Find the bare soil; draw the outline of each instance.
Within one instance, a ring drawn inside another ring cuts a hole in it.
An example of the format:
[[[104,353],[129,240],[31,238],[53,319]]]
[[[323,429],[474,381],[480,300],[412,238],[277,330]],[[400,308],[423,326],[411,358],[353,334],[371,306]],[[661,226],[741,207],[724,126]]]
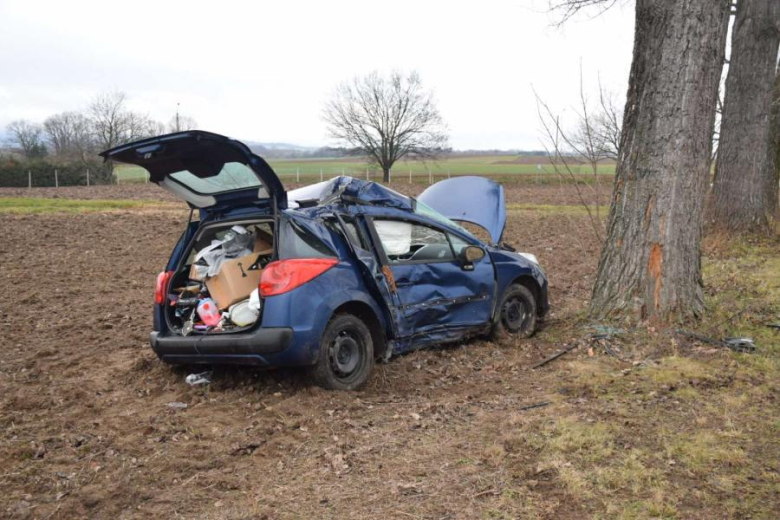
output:
[[[27,518],[580,518],[635,510],[638,516],[722,517],[730,511],[757,517],[777,503],[777,495],[752,486],[740,487],[741,480],[716,485],[665,450],[655,428],[679,428],[708,413],[674,396],[675,379],[651,393],[638,367],[582,347],[536,371],[530,366],[584,336],[579,321],[593,282],[598,250],[585,218],[533,213],[511,215],[506,239],[538,256],[551,281],[552,312],[533,340],[474,340],[451,347],[419,351],[378,366],[366,389],[355,393],[328,392],[313,386],[300,371],[219,368],[210,386],[190,387],[183,382],[188,370],[167,367],[157,360],[148,345],[154,279],[182,230],[187,211],[177,212],[0,215],[5,247],[0,250],[0,317],[4,333],[0,375],[0,516]],[[748,436],[736,440],[749,456],[760,459],[754,477],[770,486],[777,478],[777,452],[767,443]],[[695,389],[705,398],[722,388],[748,384],[726,353],[711,348],[703,356],[732,375],[731,379],[703,378]],[[161,190],[135,186],[101,188],[97,198],[163,198]],[[628,469],[634,453],[649,476],[646,482],[632,473],[594,484],[586,479],[605,468]],[[510,203],[527,196],[539,199],[549,195],[546,187],[534,192],[510,188]],[[777,417],[777,399],[769,392],[758,397],[770,416]],[[87,198],[85,188],[60,189],[57,195]],[[724,509],[724,504],[742,496],[753,497],[737,509]],[[726,420],[713,413],[712,430],[727,428]],[[758,375],[750,375],[755,386],[768,383]],[[611,378],[618,393],[607,393]]]

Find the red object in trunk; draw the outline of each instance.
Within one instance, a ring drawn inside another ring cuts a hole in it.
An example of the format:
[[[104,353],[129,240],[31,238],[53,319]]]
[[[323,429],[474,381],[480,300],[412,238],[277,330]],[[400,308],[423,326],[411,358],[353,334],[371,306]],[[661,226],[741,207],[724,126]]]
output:
[[[259,286],[260,296],[267,297],[285,293],[298,287],[312,280],[337,264],[338,260],[334,258],[312,258],[310,259],[290,259],[271,262],[263,269]]]
[[[174,271],[164,271],[159,273],[156,280],[155,289],[155,304],[163,304],[165,300],[168,287],[170,281],[174,274]]]

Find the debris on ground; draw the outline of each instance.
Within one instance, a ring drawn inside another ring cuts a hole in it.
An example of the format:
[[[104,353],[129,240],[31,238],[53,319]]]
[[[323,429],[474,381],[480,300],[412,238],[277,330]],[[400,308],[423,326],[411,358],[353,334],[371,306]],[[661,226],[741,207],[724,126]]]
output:
[[[729,348],[737,352],[754,352],[756,348],[754,341],[750,338],[725,338],[724,341]]]
[[[211,378],[214,372],[210,371],[205,371],[200,373],[194,373],[190,374],[185,378],[185,382],[191,386],[207,385],[211,383]]]
[[[757,347],[751,338],[730,338],[718,339],[709,337],[693,332],[677,329],[675,333],[698,341],[723,348],[727,348],[735,352],[746,353],[754,353]]]
[[[170,402],[166,404],[169,408],[176,409],[185,409],[189,406],[185,403],[181,402]]]
[[[595,325],[590,328],[595,331],[588,336],[591,339],[609,339],[613,336],[626,333],[626,329],[612,327],[604,325]]]

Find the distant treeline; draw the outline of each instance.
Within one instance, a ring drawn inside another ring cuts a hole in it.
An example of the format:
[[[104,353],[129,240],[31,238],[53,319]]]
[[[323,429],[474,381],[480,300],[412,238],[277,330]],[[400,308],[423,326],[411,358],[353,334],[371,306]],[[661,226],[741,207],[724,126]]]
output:
[[[54,160],[39,158],[22,160],[9,156],[2,156],[0,160],[0,187],[27,187],[80,186],[90,184],[109,184],[113,182],[113,176],[97,163],[90,168],[85,164],[73,161],[69,162],[58,162]]]
[[[333,158],[356,157],[365,155],[364,151],[358,148],[336,147],[302,148],[298,147],[284,148],[280,146],[270,148],[258,143],[250,143],[249,147],[255,153],[263,157],[271,159],[299,159],[322,158]],[[444,153],[444,157],[485,156],[548,156],[548,152],[543,150],[502,150],[498,149],[482,150],[449,150]],[[409,159],[414,159],[410,155]]]
[[[101,151],[146,137],[195,128],[196,124],[192,118],[176,113],[167,125],[144,114],[130,110],[126,107],[126,95],[121,92],[108,92],[96,96],[85,109],[54,114],[39,122],[24,120],[13,121],[7,127],[6,149],[10,152],[0,155],[0,186],[28,186],[32,177],[32,186],[76,185],[87,184],[87,170],[90,184],[110,183],[114,180],[112,163],[102,161],[98,155]]]

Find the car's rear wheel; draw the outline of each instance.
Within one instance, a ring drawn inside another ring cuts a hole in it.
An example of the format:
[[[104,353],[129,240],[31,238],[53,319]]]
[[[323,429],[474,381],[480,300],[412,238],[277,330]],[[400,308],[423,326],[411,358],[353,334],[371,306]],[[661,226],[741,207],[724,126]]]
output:
[[[321,339],[318,357],[315,365],[311,369],[311,374],[316,383],[326,389],[341,390],[354,390],[360,388],[367,380],[370,375],[374,365],[374,352],[371,334],[366,324],[354,315],[344,313],[335,315],[326,327]]]
[[[537,321],[537,308],[535,299],[531,291],[525,286],[518,284],[512,284],[504,291],[498,309],[498,316],[493,328],[494,336],[499,338],[508,334],[530,337],[535,333]]]

